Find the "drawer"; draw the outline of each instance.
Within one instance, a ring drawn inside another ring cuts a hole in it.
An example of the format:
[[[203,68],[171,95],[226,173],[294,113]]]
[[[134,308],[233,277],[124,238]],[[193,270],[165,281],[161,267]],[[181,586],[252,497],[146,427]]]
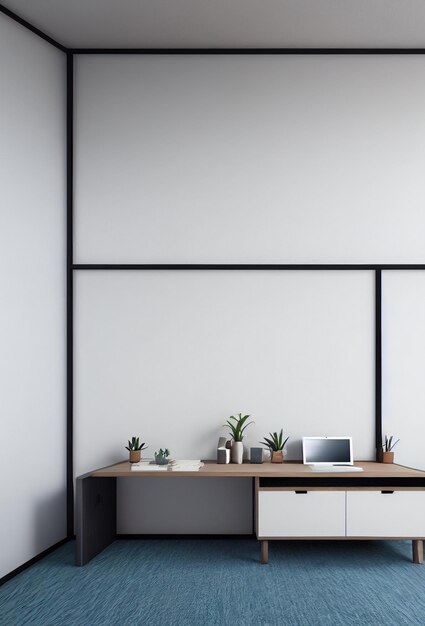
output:
[[[345,491],[308,491],[304,493],[297,493],[293,491],[260,491],[258,495],[258,537],[337,537],[345,535]]]
[[[425,491],[395,491],[391,493],[383,493],[379,491],[347,491],[347,536],[356,537],[407,537],[412,538],[425,536]]]

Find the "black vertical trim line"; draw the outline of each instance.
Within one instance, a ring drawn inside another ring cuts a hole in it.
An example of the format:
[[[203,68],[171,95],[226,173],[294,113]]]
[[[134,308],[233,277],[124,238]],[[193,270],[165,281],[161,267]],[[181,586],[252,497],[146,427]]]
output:
[[[66,439],[67,443],[66,460],[67,523],[67,538],[73,537],[74,531],[74,496],[73,473],[73,110],[74,60],[73,52],[67,52],[66,107],[66,231],[67,235],[66,254],[66,261],[67,267],[66,271],[67,293],[66,330],[66,394],[67,398],[66,409]]]
[[[0,12],[7,16],[13,20],[50,44],[63,52],[67,52],[67,48],[45,33],[25,20],[2,4],[0,4]]]
[[[256,536],[256,485],[255,480],[256,482],[255,476],[252,480],[252,534]]]
[[[376,270],[375,273],[375,431],[376,453],[376,460],[379,461],[379,453],[381,449],[382,437],[382,270]]]

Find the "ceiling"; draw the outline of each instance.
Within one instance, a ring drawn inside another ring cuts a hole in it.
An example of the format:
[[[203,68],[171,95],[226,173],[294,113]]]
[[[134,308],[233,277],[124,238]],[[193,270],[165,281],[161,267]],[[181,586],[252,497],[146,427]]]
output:
[[[5,0],[5,6],[68,47],[279,47],[425,47],[425,0]]]

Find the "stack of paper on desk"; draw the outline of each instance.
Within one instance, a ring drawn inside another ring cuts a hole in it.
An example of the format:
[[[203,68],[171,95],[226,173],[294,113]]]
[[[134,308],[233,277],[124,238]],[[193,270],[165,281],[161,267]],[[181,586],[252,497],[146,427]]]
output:
[[[131,464],[131,471],[147,471],[151,472],[162,471],[197,471],[205,464],[199,460],[170,460],[169,464],[165,465],[158,465],[150,460],[143,460],[139,462]]]
[[[175,460],[170,463],[170,467],[172,471],[198,471],[205,464],[199,460]]]
[[[167,471],[169,467],[168,465],[159,465],[155,464],[152,462],[140,461],[139,463],[135,463],[131,464],[131,471]]]

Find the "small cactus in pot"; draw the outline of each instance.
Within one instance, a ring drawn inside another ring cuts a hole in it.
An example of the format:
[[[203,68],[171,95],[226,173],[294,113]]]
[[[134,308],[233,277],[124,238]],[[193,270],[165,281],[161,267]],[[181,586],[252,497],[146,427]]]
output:
[[[385,440],[382,444],[382,450],[380,454],[380,461],[383,463],[390,463],[390,464],[394,463],[394,448],[400,440],[393,437],[395,436],[390,436],[386,435]]]
[[[278,463],[282,463],[284,454],[284,448],[289,438],[283,439],[283,429],[281,429],[280,433],[274,432],[269,434],[271,438],[264,437],[264,441],[260,443],[268,447],[271,453],[271,462]]]
[[[161,448],[159,451],[154,453],[155,461],[156,465],[167,465],[169,461],[168,456],[169,458],[170,452],[167,448],[163,449]]]
[[[128,440],[128,445],[124,447],[129,451],[129,459],[130,463],[136,463],[140,461],[141,457],[141,451],[147,448],[144,442],[140,443],[140,438],[132,436],[132,441]]]

